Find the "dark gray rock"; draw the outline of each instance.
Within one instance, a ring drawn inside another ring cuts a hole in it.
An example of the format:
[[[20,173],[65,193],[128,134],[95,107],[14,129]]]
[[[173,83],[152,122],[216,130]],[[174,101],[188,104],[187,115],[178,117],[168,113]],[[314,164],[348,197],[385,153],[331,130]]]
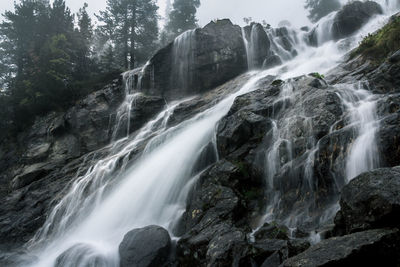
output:
[[[157,52],[150,61],[145,69],[142,81],[143,89],[146,94],[160,96],[170,99],[175,99],[204,92],[216,87],[241,74],[247,70],[247,65],[246,52],[240,27],[232,24],[229,20],[219,20],[215,22],[211,22],[201,29],[196,29],[193,34],[193,44],[190,49],[189,54],[191,63],[187,75],[189,79],[183,83],[177,83],[177,79],[174,75],[173,63],[174,42]]]
[[[399,112],[395,110],[395,112],[385,117],[382,120],[380,127],[378,131],[377,138],[378,147],[381,157],[380,159],[383,166],[393,167],[394,166],[400,165],[400,116]],[[390,107],[390,102],[389,102],[387,108],[394,108],[394,106]]]
[[[275,55],[271,55],[266,58],[263,64],[263,68],[265,69],[272,68],[278,66],[282,64],[282,62],[281,58],[277,55],[273,54]]]
[[[271,239],[280,239],[285,240],[289,239],[288,235],[289,233],[289,229],[285,226],[280,226],[275,224],[271,224],[265,223],[260,229],[255,232],[254,236],[256,240]]]
[[[387,227],[396,227],[400,224],[400,220],[398,215],[400,211],[400,167],[389,169],[379,169],[364,173],[354,179],[347,185],[343,188],[340,203],[341,209],[335,219],[336,227],[343,229],[345,233],[350,233],[369,229]]]
[[[362,2],[360,1],[355,1],[346,5],[339,11],[335,17],[333,22],[332,29],[333,39],[338,40],[347,37],[353,34],[358,31],[361,27],[367,23],[372,16],[383,13],[381,6],[375,2],[371,1]]]
[[[262,25],[258,23],[252,23],[251,25],[244,28],[245,36],[248,42],[251,47],[252,53],[248,60],[254,64],[254,65],[250,67],[256,68],[261,68],[265,59],[271,53],[270,48],[271,48],[271,44],[267,34]]]
[[[398,243],[400,240],[399,229],[376,229],[352,234],[341,237],[336,237],[324,240],[300,254],[285,261],[281,266],[286,267],[301,266],[305,267],[326,266],[397,266],[399,263],[399,248]]]
[[[134,266],[139,267],[156,267],[165,265],[168,261],[171,247],[171,240],[168,231],[158,226],[150,226],[140,229],[135,229],[127,233],[124,238],[119,247],[120,261],[120,267],[130,267]]]

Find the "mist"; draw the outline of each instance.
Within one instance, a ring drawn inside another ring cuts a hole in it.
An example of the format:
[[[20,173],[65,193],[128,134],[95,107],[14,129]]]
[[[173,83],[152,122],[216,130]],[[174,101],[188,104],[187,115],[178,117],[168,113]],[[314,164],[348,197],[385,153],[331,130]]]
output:
[[[197,15],[200,26],[204,26],[212,20],[217,19],[230,18],[234,24],[244,25],[243,18],[246,17],[250,17],[255,21],[260,21],[264,20],[273,26],[277,26],[278,23],[283,20],[288,20],[294,25],[305,25],[309,24],[309,20],[307,18],[307,14],[303,6],[305,1],[301,0],[249,0],[245,1],[241,0],[202,0],[200,8],[198,10]],[[93,15],[106,8],[106,0],[85,0],[89,5],[88,10],[90,15]],[[66,0],[67,7],[70,7],[73,12],[77,12],[83,5],[83,0]],[[4,0],[0,2],[0,11],[2,14],[6,10],[13,10],[13,0]],[[165,4],[166,0],[158,0],[159,10],[160,17],[165,15]],[[287,4],[282,5],[282,1]],[[160,22],[162,27],[163,21]]]

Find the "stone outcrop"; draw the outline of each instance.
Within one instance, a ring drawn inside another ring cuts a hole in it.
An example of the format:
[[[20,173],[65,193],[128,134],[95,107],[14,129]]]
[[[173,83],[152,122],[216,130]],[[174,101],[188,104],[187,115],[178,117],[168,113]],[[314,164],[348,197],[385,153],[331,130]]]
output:
[[[333,22],[332,28],[332,32],[334,40],[342,39],[349,36],[353,34],[357,31],[370,20],[372,16],[383,13],[382,9],[379,4],[373,1],[367,1],[363,2],[359,1],[354,1],[344,6],[336,15]]]
[[[191,36],[187,36],[188,40],[181,40],[183,48],[187,47],[186,55],[178,55],[174,51],[174,45],[179,45],[176,43],[172,43],[160,50],[151,58],[144,71],[144,75],[142,79],[142,89],[146,94],[160,96],[170,99],[175,99],[186,95],[193,95],[207,91],[220,85],[246,71],[247,67],[246,52],[242,36],[240,27],[232,24],[229,20],[218,20],[208,24],[203,28],[194,30]],[[184,78],[189,80],[182,83],[175,83],[178,78],[175,74],[174,67],[180,67],[174,65],[174,56],[182,56],[181,61],[189,60],[190,64],[184,66],[186,73]]]
[[[119,247],[120,263],[120,267],[129,267],[133,266],[140,267],[152,267],[163,266],[168,260],[171,248],[171,240],[168,231],[158,226],[148,226],[141,229],[135,229],[127,233],[124,238]]]
[[[286,267],[303,266],[301,267],[334,266],[351,266],[355,265],[360,266],[396,266],[398,263],[398,257],[400,250],[397,244],[400,240],[399,229],[390,230],[384,229],[377,229],[329,239],[323,241],[300,254],[285,261],[281,266]]]
[[[336,216],[335,221],[336,227],[345,233],[351,233],[370,229],[386,227],[396,227],[400,225],[400,220],[398,215],[400,211],[400,167],[395,168],[379,169],[364,173],[354,179],[347,185],[342,190],[340,203],[341,209]]]

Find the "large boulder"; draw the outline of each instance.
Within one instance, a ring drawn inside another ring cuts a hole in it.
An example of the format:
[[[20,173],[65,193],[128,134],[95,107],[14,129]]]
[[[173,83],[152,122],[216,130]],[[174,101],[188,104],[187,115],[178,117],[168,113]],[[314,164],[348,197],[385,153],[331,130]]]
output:
[[[124,238],[119,247],[120,263],[120,267],[155,267],[162,266],[168,262],[171,246],[171,239],[167,230],[158,226],[149,226],[139,229],[135,229],[127,233]]]
[[[93,266],[100,267],[107,267],[112,265],[112,261],[105,256],[94,248],[89,245],[85,244],[77,244],[68,249],[56,258],[55,267],[74,267],[78,266],[83,267],[89,267]]]
[[[217,20],[219,21],[209,23],[203,28],[187,32],[180,36],[172,43],[157,52],[150,60],[144,70],[144,74],[142,80],[142,90],[147,94],[161,96],[170,99],[174,99],[189,95],[193,95],[207,91],[239,75],[247,70],[246,52],[240,27],[232,24],[229,20]]]
[[[245,36],[243,37],[246,38],[249,45],[248,49],[252,52],[248,54],[248,62],[250,68],[261,68],[265,59],[271,53],[270,48],[271,48],[271,44],[267,34],[264,28],[261,24],[257,23],[253,23],[249,26],[246,26],[244,29]]]
[[[348,235],[341,237],[336,237],[324,240],[300,254],[285,261],[281,266],[284,267],[300,267],[335,266],[398,266],[400,249],[399,244],[400,238],[399,229],[394,229],[390,230],[386,229],[377,229]]]
[[[333,22],[332,29],[333,39],[338,40],[347,37],[353,34],[359,30],[364,25],[369,21],[372,16],[383,13],[381,6],[375,2],[371,1],[362,2],[360,1],[354,1],[344,6],[336,15]]]
[[[345,233],[350,233],[363,230],[382,227],[399,226],[400,222],[399,214],[400,210],[400,167],[393,168],[379,169],[364,173],[354,179],[347,185],[343,188],[340,203],[341,209],[335,219],[338,228],[342,228]]]

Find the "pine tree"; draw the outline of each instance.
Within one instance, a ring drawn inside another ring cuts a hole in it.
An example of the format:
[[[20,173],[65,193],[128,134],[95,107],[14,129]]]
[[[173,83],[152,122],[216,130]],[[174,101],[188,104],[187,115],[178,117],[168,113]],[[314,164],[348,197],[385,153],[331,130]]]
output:
[[[306,0],[305,8],[309,11],[309,13],[308,17],[312,22],[316,22],[317,21],[323,17],[334,11],[336,11],[340,9],[341,5],[339,1],[340,0]]]
[[[173,8],[169,15],[169,19],[166,27],[166,31],[174,37],[188,30],[196,28],[198,26],[196,16],[197,9],[200,5],[200,0],[175,0],[173,4]]]
[[[158,7],[154,0],[117,0],[119,1],[107,0],[107,10],[102,12],[97,17],[104,24],[99,27],[110,32],[107,34],[113,43],[114,51],[121,51],[121,53],[115,57],[121,57],[124,69],[133,68],[146,60],[149,55],[153,52],[156,47],[156,41],[158,37],[158,17],[157,13]]]
[[[75,75],[78,80],[82,80],[90,76],[91,54],[91,46],[93,35],[93,28],[90,16],[89,15],[86,10],[88,6],[86,2],[83,7],[79,11],[77,15],[78,21],[78,27],[75,31],[74,45],[76,51],[75,60],[76,62]]]

